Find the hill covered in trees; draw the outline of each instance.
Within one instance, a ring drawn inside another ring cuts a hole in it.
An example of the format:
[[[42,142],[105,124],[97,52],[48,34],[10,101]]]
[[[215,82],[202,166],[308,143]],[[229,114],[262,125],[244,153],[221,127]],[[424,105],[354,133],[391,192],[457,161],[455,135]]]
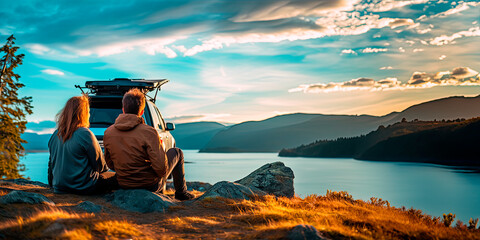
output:
[[[339,138],[335,140],[322,140],[309,144],[290,149],[282,149],[278,156],[293,157],[315,157],[352,158],[364,160],[389,161],[418,162],[423,162],[450,165],[457,165],[480,166],[480,148],[478,148],[478,137],[480,133],[480,117],[467,120],[461,119],[446,121],[414,121],[408,122],[404,120],[386,127],[382,126],[366,135],[348,138]]]

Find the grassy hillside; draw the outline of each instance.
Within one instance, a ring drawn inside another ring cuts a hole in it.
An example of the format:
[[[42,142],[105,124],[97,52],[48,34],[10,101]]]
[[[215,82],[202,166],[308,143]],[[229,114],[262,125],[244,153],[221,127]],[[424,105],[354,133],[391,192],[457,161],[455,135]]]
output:
[[[387,127],[381,126],[375,131],[370,132],[369,134],[350,138],[340,138],[336,140],[326,140],[320,141],[290,149],[283,149],[278,155],[293,157],[297,156],[310,157],[345,157],[368,160],[397,161],[427,162],[450,165],[480,165],[478,158],[480,155],[480,148],[476,147],[478,144],[477,138],[480,133],[480,117],[468,120],[446,121],[422,121],[400,122]]]
[[[368,201],[355,200],[347,192],[328,192],[324,195],[313,195],[303,198],[295,197],[291,198],[267,196],[249,200],[214,199],[209,198],[172,207],[164,213],[142,213],[130,212],[116,207],[108,202],[101,196],[82,196],[70,194],[53,194],[50,189],[28,185],[2,185],[6,188],[0,189],[0,197],[13,189],[41,193],[54,201],[56,206],[47,207],[38,205],[22,204],[0,205],[0,237],[7,239],[214,239],[285,239],[292,228],[300,223],[314,226],[323,236],[332,239],[480,239],[480,230],[476,228],[476,222],[470,225],[459,222],[455,223],[454,219],[435,217],[424,214],[419,210],[394,207],[382,199],[372,198]],[[107,208],[96,214],[76,211],[70,207],[86,199]],[[196,191],[197,196],[203,194]]]

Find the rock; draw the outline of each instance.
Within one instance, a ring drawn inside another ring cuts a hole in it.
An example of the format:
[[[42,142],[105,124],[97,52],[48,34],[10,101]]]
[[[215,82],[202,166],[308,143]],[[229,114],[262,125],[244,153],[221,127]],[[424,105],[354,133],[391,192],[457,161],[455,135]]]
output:
[[[251,173],[246,177],[235,182],[241,184],[250,188],[255,191],[258,189],[267,193],[272,194],[276,196],[294,197],[294,186],[293,184],[294,174],[291,168],[287,167],[281,162],[273,162],[275,163],[270,163],[263,166]]]
[[[133,211],[145,213],[150,212],[162,212],[166,211],[169,207],[175,204],[173,200],[167,196],[161,194],[153,193],[149,191],[142,189],[136,189],[126,190],[120,189],[111,194],[107,195],[107,200],[111,201],[115,205],[119,207],[129,211]]]
[[[77,210],[84,211],[90,213],[96,213],[100,212],[103,208],[101,205],[97,205],[92,202],[88,201],[84,201],[75,206],[73,208]]]
[[[36,193],[27,192],[14,190],[9,193],[8,194],[1,197],[0,198],[0,203],[4,204],[21,203],[36,204],[40,204],[55,205],[55,203],[46,197],[40,194]]]
[[[265,195],[263,191],[254,192],[249,188],[240,184],[226,181],[222,181],[215,184],[198,199],[200,200],[207,198],[221,197],[225,198],[236,199],[244,199],[249,200],[252,196],[259,195]]]
[[[60,234],[61,233],[66,229],[66,226],[63,224],[56,221],[55,222],[49,225],[43,232],[43,234],[48,235]]]
[[[301,224],[296,226],[291,230],[290,230],[288,236],[287,234],[287,239],[292,240],[325,240],[328,238],[325,238],[320,234],[316,228],[311,225],[307,225]]]
[[[187,182],[187,190],[190,191],[195,190],[199,191],[204,192],[213,186],[209,183],[194,181],[192,182]],[[166,187],[168,189],[174,189],[174,187],[173,182],[167,182]]]
[[[35,185],[37,186],[49,188],[49,185],[38,181],[33,181],[25,179],[24,179],[18,178],[20,179],[8,179],[2,180],[0,181],[12,183],[20,185]]]

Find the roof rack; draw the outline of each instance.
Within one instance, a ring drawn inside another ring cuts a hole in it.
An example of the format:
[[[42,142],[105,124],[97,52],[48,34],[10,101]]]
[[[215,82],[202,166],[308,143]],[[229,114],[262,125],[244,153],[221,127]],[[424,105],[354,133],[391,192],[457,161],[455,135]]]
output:
[[[114,78],[116,79],[104,81],[106,80],[85,81],[85,88],[75,84],[75,87],[80,89],[84,93],[83,89],[87,88],[89,90],[86,94],[105,95],[118,95],[122,96],[128,91],[133,88],[137,88],[145,94],[149,99],[151,101],[155,103],[156,97],[158,92],[161,88],[161,86],[170,81],[167,79],[138,79],[118,78]],[[151,92],[155,91],[154,97],[147,96],[147,93]]]

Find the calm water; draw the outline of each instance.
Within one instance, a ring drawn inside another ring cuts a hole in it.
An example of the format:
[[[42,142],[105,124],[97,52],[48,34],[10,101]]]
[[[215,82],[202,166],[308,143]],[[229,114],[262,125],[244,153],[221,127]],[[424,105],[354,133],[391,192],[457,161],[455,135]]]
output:
[[[348,191],[356,199],[368,200],[372,196],[386,199],[394,206],[399,207],[404,206],[420,209],[428,214],[436,216],[451,212],[456,214],[458,219],[468,223],[468,219],[480,217],[480,174],[433,165],[425,164],[358,161],[351,159],[305,158],[280,158],[274,153],[238,153],[232,154],[202,153],[192,150],[185,150],[185,160],[191,162],[185,165],[187,181],[200,181],[214,183],[222,180],[235,181],[247,175],[264,164],[279,161],[283,162],[295,172],[295,192],[302,197],[311,194],[325,194],[327,189],[338,191]],[[30,153],[21,161],[27,165],[27,170],[24,174],[34,180],[47,183],[47,171],[48,153]]]

